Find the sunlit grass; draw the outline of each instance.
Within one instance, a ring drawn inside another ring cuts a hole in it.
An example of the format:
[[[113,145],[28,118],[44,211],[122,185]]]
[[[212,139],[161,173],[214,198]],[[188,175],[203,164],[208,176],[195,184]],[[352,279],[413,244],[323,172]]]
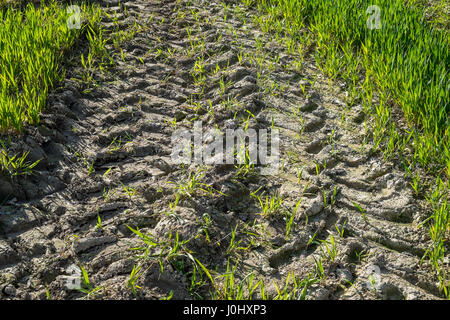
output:
[[[450,171],[450,153],[449,149],[450,135],[449,105],[450,97],[450,79],[448,72],[450,59],[448,33],[436,29],[425,23],[426,19],[420,8],[412,5],[406,7],[403,0],[392,1],[381,0],[376,3],[380,9],[381,29],[368,29],[367,23],[370,16],[366,11],[373,1],[283,0],[259,0],[260,8],[268,13],[268,18],[259,20],[264,30],[270,32],[278,31],[302,42],[302,35],[307,30],[313,32],[317,48],[315,55],[316,61],[320,68],[333,79],[339,76],[347,82],[352,99],[364,104],[375,116],[374,131],[376,145],[385,148],[389,155],[404,149],[407,143],[411,143],[414,149],[413,161],[434,172]],[[403,115],[411,133],[406,138],[396,134],[396,126],[393,109],[399,107],[403,111]],[[371,105],[374,94],[380,95],[380,106]],[[285,27],[280,31],[279,22],[284,20]]]
[[[46,3],[42,2],[39,7],[29,3],[23,9],[6,6],[0,6],[0,65],[0,131],[7,132],[13,131],[20,132],[26,123],[35,125],[39,123],[39,114],[44,109],[49,91],[54,87],[57,82],[63,79],[65,73],[61,69],[62,60],[76,40],[83,32],[84,27],[79,29],[68,29],[67,21],[71,13],[67,12],[66,7],[54,1]],[[95,10],[90,6],[82,5],[83,17],[99,19],[98,14],[92,14]]]
[[[301,45],[313,38],[315,61],[320,70],[332,80],[340,79],[345,81],[348,95],[346,103],[350,107],[358,104],[362,105],[368,117],[369,124],[366,128],[367,139],[372,141],[373,150],[382,150],[386,158],[396,158],[402,161],[408,174],[418,165],[439,178],[427,200],[433,208],[433,214],[427,222],[433,243],[427,254],[438,275],[440,286],[445,295],[450,296],[445,284],[447,276],[441,268],[448,236],[449,225],[447,201],[443,201],[449,196],[448,179],[450,175],[450,119],[449,34],[447,28],[450,20],[445,13],[448,8],[445,1],[406,0],[379,0],[375,2],[368,0],[258,0],[256,3],[262,15],[253,19],[264,32],[271,34],[277,39],[293,39],[297,42],[289,46]],[[369,28],[369,23],[374,13],[367,10],[372,5],[378,5],[380,22],[379,28]],[[417,180],[412,185],[417,195],[422,187]],[[254,1],[244,0],[244,5],[253,5]]]

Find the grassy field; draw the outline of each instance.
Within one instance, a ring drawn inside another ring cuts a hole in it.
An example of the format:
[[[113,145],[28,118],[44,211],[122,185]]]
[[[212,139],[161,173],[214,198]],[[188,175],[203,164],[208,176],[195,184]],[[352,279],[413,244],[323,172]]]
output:
[[[312,34],[317,65],[332,80],[338,79],[345,80],[349,93],[348,106],[362,104],[366,113],[370,118],[372,131],[366,133],[375,150],[382,150],[387,158],[396,158],[403,162],[406,174],[412,174],[418,167],[436,176],[436,180],[429,184],[429,191],[426,197],[434,213],[428,220],[433,246],[427,253],[438,273],[444,291],[445,270],[441,270],[440,266],[444,258],[446,235],[449,229],[448,180],[450,173],[450,86],[449,67],[450,61],[448,27],[449,22],[448,9],[444,2],[409,1],[407,6],[403,0],[391,1],[339,0],[335,1],[323,0],[259,0],[258,5],[266,15],[256,19],[265,32],[273,33],[277,38],[283,39],[286,35],[297,40],[297,44],[287,43],[289,47],[306,43]],[[417,189],[421,183],[418,175],[413,179]],[[244,1],[250,6],[252,1]]]
[[[21,132],[25,123],[34,124],[39,124],[39,114],[45,107],[47,95],[54,85],[64,77],[64,72],[61,68],[62,59],[75,42],[78,37],[83,33],[83,29],[68,28],[68,20],[73,14],[67,12],[66,7],[52,1],[47,4],[43,3],[39,8],[32,4],[28,4],[21,10],[7,5],[0,10],[0,18],[3,22],[0,31],[0,81],[1,85],[0,96],[0,130]],[[87,13],[90,22],[95,25],[97,16],[93,7],[89,8],[85,6],[83,12]]]
[[[34,125],[39,125],[40,113],[44,110],[49,92],[60,82],[64,79],[65,71],[62,65],[71,48],[85,35],[93,49],[98,25],[101,18],[101,10],[95,5],[85,3],[81,4],[79,17],[74,11],[69,11],[67,6],[53,0],[48,2],[6,1],[0,1],[0,18],[3,22],[0,29],[0,133],[20,134],[27,124]],[[0,162],[0,172],[10,176],[14,176],[30,173],[37,162],[32,163],[27,160],[27,153],[20,155],[9,155],[7,144],[0,140],[1,145]],[[79,21],[80,27],[74,27]]]
[[[317,48],[316,61],[325,73],[333,79],[339,77],[346,80],[352,94],[352,104],[363,103],[368,112],[374,112],[375,118],[373,137],[375,145],[385,144],[387,154],[397,153],[398,148],[403,152],[410,140],[414,148],[413,161],[418,162],[431,171],[449,174],[450,166],[449,135],[450,89],[450,79],[448,72],[450,59],[448,34],[444,31],[435,30],[425,23],[423,13],[417,6],[404,6],[404,1],[378,1],[380,28],[371,30],[367,25],[372,16],[364,14],[373,1],[322,1],[288,0],[270,1],[263,0],[259,3],[268,13],[270,18],[260,22],[267,32],[279,31],[286,32],[291,35],[298,34],[297,38],[301,41],[302,30],[306,28],[313,32]],[[396,125],[395,108],[401,108],[407,126]],[[375,108],[371,104],[374,94],[379,94],[380,104]],[[375,10],[372,14],[374,18],[378,14]],[[404,129],[401,133],[395,129]]]

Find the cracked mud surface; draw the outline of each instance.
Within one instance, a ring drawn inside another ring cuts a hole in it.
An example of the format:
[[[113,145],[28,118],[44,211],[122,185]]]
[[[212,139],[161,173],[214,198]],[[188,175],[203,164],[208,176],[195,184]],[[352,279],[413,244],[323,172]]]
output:
[[[365,134],[364,115],[360,107],[347,108],[345,87],[329,83],[315,66],[313,48],[308,48],[303,66],[295,67],[296,57],[252,24],[253,9],[243,9],[237,14],[231,1],[227,19],[220,1],[209,1],[207,5],[197,1],[137,1],[123,2],[101,1],[107,13],[115,12],[123,28],[137,24],[146,27],[123,46],[124,58],[116,54],[115,80],[103,82],[90,93],[82,94],[73,81],[68,80],[51,97],[39,128],[31,128],[12,146],[18,150],[29,150],[33,160],[42,158],[35,175],[12,182],[0,176],[0,196],[14,194],[0,208],[0,286],[2,299],[45,299],[48,292],[52,299],[79,299],[86,295],[65,287],[68,267],[80,263],[86,270],[93,285],[102,287],[94,297],[106,299],[133,299],[128,282],[133,266],[142,263],[144,272],[138,281],[138,298],[157,299],[173,294],[173,299],[196,299],[191,290],[189,258],[181,268],[172,261],[163,260],[164,273],[156,259],[138,260],[135,248],[145,245],[126,225],[152,235],[156,242],[172,243],[177,232],[181,240],[190,240],[186,245],[201,263],[219,274],[225,273],[228,259],[241,261],[236,274],[242,277],[251,272],[264,281],[268,295],[276,295],[275,282],[281,286],[291,271],[300,280],[312,272],[323,247],[309,241],[315,235],[315,239],[330,240],[330,233],[337,242],[337,255],[333,261],[324,259],[326,278],[308,289],[307,299],[437,299],[441,297],[431,267],[420,259],[430,244],[426,229],[417,226],[428,214],[423,200],[417,198],[395,163],[384,162],[382,155],[370,152],[370,144],[363,145]],[[182,197],[172,215],[165,213],[175,201],[176,185],[187,181],[198,169],[194,165],[182,167],[171,162],[171,134],[179,128],[191,130],[195,119],[202,121],[204,129],[243,128],[247,119],[249,129],[270,129],[272,125],[280,130],[280,148],[283,164],[278,175],[264,176],[257,173],[236,177],[237,169],[232,165],[204,167],[202,182],[217,190],[209,194],[197,189],[191,197]],[[292,208],[302,198],[294,219],[291,234],[285,238],[286,224],[283,213],[269,217],[261,216],[259,203],[251,194],[257,191],[265,196],[278,194],[283,200],[282,208]],[[367,279],[372,265],[380,267],[380,286],[376,293],[367,288]],[[195,84],[195,61],[203,55],[205,88]],[[228,250],[234,228],[237,242],[248,250]],[[205,212],[209,215],[208,238],[201,228]],[[197,292],[208,299],[206,282]],[[105,28],[112,28],[112,20],[104,18]],[[204,46],[192,46],[189,35],[194,44],[203,39]],[[152,253],[157,255],[161,247],[154,247]],[[340,237],[335,226],[345,231]],[[298,84],[306,85],[305,95]],[[96,228],[100,216],[102,227]],[[192,11],[198,13],[198,24]],[[356,204],[364,209],[363,215]]]

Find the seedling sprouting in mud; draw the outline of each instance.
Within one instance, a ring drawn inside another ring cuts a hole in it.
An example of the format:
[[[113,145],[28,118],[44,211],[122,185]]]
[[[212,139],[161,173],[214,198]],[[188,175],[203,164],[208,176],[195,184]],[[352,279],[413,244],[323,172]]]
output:
[[[32,173],[32,169],[41,161],[39,159],[33,163],[27,162],[26,160],[28,156],[29,152],[25,152],[22,156],[15,155],[11,157],[8,154],[3,144],[2,143],[2,147],[0,155],[0,173],[3,172],[12,177],[22,175],[29,175]]]
[[[342,238],[344,237],[345,227],[345,226],[347,222],[347,220],[345,220],[344,225],[343,223],[342,228],[339,228],[335,223],[335,227],[340,237]]]
[[[337,254],[337,244],[332,234],[330,234],[330,239],[329,241],[323,240],[319,240],[321,244],[321,248],[322,252],[326,258],[330,259],[333,263],[334,262]]]
[[[173,119],[169,120],[164,120],[164,122],[174,130],[176,130],[178,125],[177,124],[177,120],[175,116]]]
[[[180,200],[180,194],[178,193],[176,193],[175,201],[173,202],[169,201],[169,211],[165,211],[162,213],[164,213],[168,216],[173,217],[179,221],[181,221],[182,223],[183,219],[175,212],[176,207],[177,207]]]
[[[111,167],[107,169],[103,175],[103,177],[105,177],[111,172],[112,168],[113,167]]]
[[[418,172],[417,171],[416,177],[413,178],[413,182],[411,183],[410,184],[414,191],[416,195],[417,196],[418,196],[420,191],[421,185],[420,177]]]
[[[94,172],[95,172],[94,166],[95,162],[95,160],[93,160],[90,162],[88,162],[87,158],[82,154],[78,152],[75,152],[75,156],[80,160],[84,163],[83,164],[87,167],[88,175],[89,176]]]
[[[167,58],[172,58],[174,55],[176,51],[176,49],[167,48],[167,53],[168,51]]]
[[[220,96],[224,96],[228,87],[230,87],[230,86],[232,82],[230,81],[229,80],[226,84],[222,75],[219,80],[220,91],[219,92]]]
[[[376,279],[373,274],[370,274],[368,278],[370,284],[372,289],[374,292],[375,293],[377,292],[376,283]]]
[[[238,170],[235,175],[236,178],[240,177],[241,178],[245,179],[248,175],[254,173],[255,171],[255,165],[253,161],[251,160],[249,150],[243,143],[239,145],[242,147],[242,151],[237,151],[235,152],[235,156],[242,155],[243,153],[244,157],[244,158],[242,162],[235,166]]]
[[[91,162],[88,167],[88,176],[90,176],[94,171],[95,173],[94,165],[95,161],[91,161]]]
[[[296,169],[297,173],[297,182],[300,187],[301,183],[301,182],[303,174],[303,168],[301,168],[301,169],[297,167]]]
[[[278,194],[276,191],[275,195],[271,196],[266,195],[265,199],[255,193],[251,195],[256,198],[258,201],[260,205],[261,209],[261,215],[265,217],[271,217],[278,213],[280,211],[283,200]]]
[[[257,121],[257,120],[254,114],[248,110],[246,109],[245,111],[250,115],[247,118],[246,123],[244,129],[245,132],[247,132],[249,126],[249,122],[250,118],[251,117]]]
[[[372,254],[371,252],[366,250],[367,249],[364,249],[360,251],[355,251],[355,256],[358,262],[362,262],[366,259]]]
[[[95,70],[93,54],[90,50],[88,54],[86,61],[84,54],[81,54],[81,65],[83,66],[83,70],[81,75],[82,77],[82,81],[85,83],[90,83],[94,81],[93,75]]]
[[[301,162],[301,158],[300,160],[298,153],[294,152],[296,151],[287,150],[286,152],[287,156],[287,162],[290,164],[295,164]],[[299,181],[298,179],[299,185],[301,179]],[[297,169],[297,174],[298,172],[298,167]]]
[[[317,244],[317,242],[315,240],[316,237],[318,232],[317,230],[313,235],[309,237],[306,247],[307,247],[312,244],[314,243]]]
[[[236,232],[238,225],[236,225],[235,229],[231,231],[231,239],[228,247],[226,251],[226,254],[231,254],[236,247],[240,242],[236,242]]]
[[[135,188],[130,186],[126,186],[122,183],[121,182],[122,187],[125,192],[125,194],[129,197],[130,201],[135,194],[136,194],[136,190]]]
[[[428,222],[429,230],[428,232],[433,244],[427,249],[422,259],[428,257],[436,272],[439,282],[439,288],[448,298],[450,295],[449,288],[446,282],[448,278],[448,274],[446,270],[442,265],[445,255],[445,239],[448,239],[449,221],[450,206],[448,200],[450,187],[449,182],[445,182],[439,177],[437,177],[433,187],[431,187],[425,198],[429,204],[433,209],[433,214],[428,218],[421,222],[420,227]]]
[[[288,275],[284,284],[284,285],[280,291],[279,287],[274,280],[273,283],[277,292],[277,296],[273,298],[275,299],[273,300],[291,300],[296,299],[295,294],[297,290],[297,283],[294,275],[292,271],[288,273]],[[294,289],[291,289],[290,280],[291,276],[292,277],[294,285]]]
[[[245,53],[242,50],[241,48],[241,50],[237,55],[239,65],[242,65],[243,63]]]
[[[301,193],[304,195],[306,192],[308,188],[311,183],[311,181],[308,181],[304,188],[303,189]]]
[[[113,190],[111,190],[111,186],[108,186],[108,187],[107,191],[105,186],[103,189],[103,193],[104,201],[107,202],[108,202],[112,195],[114,195],[115,191]]]
[[[314,160],[315,167],[316,175],[319,175],[320,173],[320,164],[315,161]]]
[[[306,83],[302,84],[303,83],[299,82],[299,85],[302,91],[303,96],[307,95],[306,94]]]
[[[216,62],[216,66],[214,70],[212,71],[211,75],[214,75],[220,72],[221,70],[221,68],[218,62]]]
[[[332,207],[336,202],[337,196],[337,186],[335,186],[333,190],[333,192],[331,196],[331,203]]]
[[[300,198],[297,202],[293,209],[289,210],[291,211],[286,211],[284,219],[286,223],[286,227],[285,238],[287,238],[290,234],[291,233],[294,220],[295,217],[302,200],[302,198]]]
[[[174,293],[173,290],[171,290],[168,295],[167,297],[163,297],[158,300],[171,300],[173,296]]]
[[[201,182],[205,175],[201,169],[195,173],[189,173],[187,180],[177,184],[175,188],[180,195],[181,196],[192,198],[199,190],[203,192],[211,195],[213,191],[211,185]]]
[[[128,133],[125,133],[124,137],[118,136],[113,138],[113,139],[108,147],[108,153],[112,153],[117,151],[121,149],[123,145],[124,145],[133,141],[133,137],[127,132]]]
[[[239,251],[246,251],[253,247],[255,243],[255,241],[254,237],[251,237],[250,241],[247,246],[242,246],[241,244],[245,241],[242,239],[237,240],[236,238],[238,225],[237,224],[233,231],[232,229],[231,232],[231,237],[229,245],[227,249],[226,250],[226,254],[229,255],[235,254]],[[245,233],[244,231],[241,232]]]
[[[208,213],[204,213],[202,217],[201,223],[201,227],[200,232],[203,232],[205,235],[207,243],[208,242],[211,242],[208,230],[211,224],[211,218],[209,214]]]
[[[225,274],[218,276],[223,279],[220,286],[216,285],[214,294],[213,295],[214,299],[221,300],[225,300],[234,299],[238,300],[251,299],[251,298],[255,291],[261,283],[259,280],[256,284],[253,283],[254,277],[253,272],[247,275],[244,279],[240,280],[236,277],[237,265],[238,265],[237,261],[233,266],[230,267],[230,259],[228,259],[227,264],[227,268]]]
[[[366,215],[365,209],[360,206],[362,205],[360,205],[356,202],[352,201],[353,205],[359,210],[365,222],[368,222],[368,219]]]
[[[320,256],[317,260],[314,256],[315,268],[316,275],[322,280],[325,279],[325,274],[323,262],[322,258]]]
[[[213,118],[215,117],[214,108],[214,107],[211,100],[209,99],[208,101],[209,105],[208,112]]]
[[[82,278],[81,276],[82,283],[82,287],[77,289],[79,290],[79,291],[86,294],[86,298],[88,299],[101,289],[101,286],[93,287],[92,287],[87,271],[80,265],[79,267],[82,273]]]
[[[121,54],[121,58],[123,62],[126,62],[126,54],[123,50],[122,47],[120,50]],[[160,52],[159,50],[161,49],[158,49],[158,55],[159,57],[162,53],[162,51]]]
[[[196,59],[195,64],[191,73],[194,77],[195,78],[204,74],[205,72],[205,67],[204,56],[202,55]]]
[[[141,289],[141,287],[136,284],[136,281],[141,277],[143,273],[139,273],[140,270],[142,266],[140,266],[137,268],[136,269],[136,265],[134,265],[130,275],[130,277],[128,281],[128,285],[132,292],[135,297],[137,297],[137,290],[135,289]]]
[[[344,127],[344,125],[347,120],[347,112],[345,109],[342,113],[340,120],[340,123],[341,127]]]
[[[102,229],[102,222],[101,218],[99,214],[97,214],[97,220],[96,229]]]

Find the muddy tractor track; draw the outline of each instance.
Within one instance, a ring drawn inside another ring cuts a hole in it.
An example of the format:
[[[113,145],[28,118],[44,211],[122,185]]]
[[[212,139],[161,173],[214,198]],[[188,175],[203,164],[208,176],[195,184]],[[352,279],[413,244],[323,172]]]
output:
[[[442,299],[432,267],[420,260],[431,243],[426,229],[417,227],[429,214],[422,199],[417,199],[397,164],[384,161],[382,154],[371,152],[371,145],[365,141],[366,129],[361,106],[345,107],[346,87],[329,82],[315,66],[314,47],[309,48],[302,66],[296,67],[296,57],[250,22],[256,11],[244,7],[236,14],[234,1],[229,1],[228,15],[220,1],[131,1],[104,0],[100,4],[111,17],[102,19],[105,29],[112,29],[114,14],[124,30],[138,26],[143,27],[115,55],[114,77],[103,82],[88,93],[83,93],[69,75],[61,87],[52,93],[40,126],[26,129],[25,135],[11,145],[18,150],[28,150],[32,159],[42,159],[33,175],[12,180],[1,177],[0,196],[11,195],[0,207],[0,299],[81,299],[87,295],[66,286],[72,265],[83,265],[93,287],[101,287],[93,296],[100,299],[159,299],[173,293],[173,299],[211,298],[211,283],[204,273],[203,284],[192,290],[192,261],[184,255],[174,260],[157,258],[164,245],[150,247],[151,258],[139,258],[148,244],[128,227],[150,235],[154,241],[172,248],[177,234],[184,247],[214,274],[225,274],[228,261],[238,261],[236,275],[241,278],[253,271],[256,279],[263,279],[267,295],[277,295],[274,282],[282,285],[290,273],[300,280],[317,271],[317,261],[321,258],[326,276],[308,288],[307,299]],[[234,165],[199,166],[174,164],[171,158],[173,133],[179,129],[192,130],[194,120],[202,121],[203,129],[280,129],[281,169],[276,175],[260,175],[257,170],[241,175]],[[282,199],[280,211],[292,209],[302,198],[293,218],[291,231],[286,238],[286,218],[284,214],[263,215],[256,195],[275,195]],[[324,247],[319,240],[330,242],[332,235],[337,253],[332,259],[322,259]],[[141,267],[135,295],[129,282],[134,265]],[[374,268],[378,268],[378,290],[371,290],[367,280]],[[201,178],[202,187],[181,193],[192,177]],[[202,71],[197,64],[201,57]]]

